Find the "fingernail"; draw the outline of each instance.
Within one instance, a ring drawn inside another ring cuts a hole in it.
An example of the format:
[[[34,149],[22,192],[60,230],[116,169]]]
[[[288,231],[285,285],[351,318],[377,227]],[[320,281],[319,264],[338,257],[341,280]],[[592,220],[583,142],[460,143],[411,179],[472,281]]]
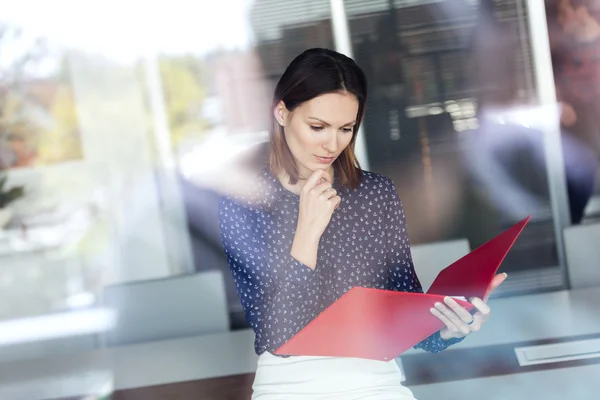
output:
[[[434,308],[430,308],[430,312],[435,315],[435,312],[438,311]]]
[[[507,273],[503,273],[506,278],[508,276]]]

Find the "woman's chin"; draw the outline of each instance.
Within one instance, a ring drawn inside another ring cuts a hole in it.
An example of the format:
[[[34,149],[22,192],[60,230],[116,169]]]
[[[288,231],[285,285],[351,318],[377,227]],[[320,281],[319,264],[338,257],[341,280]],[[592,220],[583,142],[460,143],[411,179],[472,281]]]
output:
[[[329,164],[312,163],[310,164],[305,164],[301,170],[302,171],[300,175],[304,177],[304,179],[308,179],[314,172],[318,171],[322,171],[329,172],[332,166],[333,165]]]
[[[316,171],[320,171],[329,172],[331,169],[331,165],[320,165],[319,167],[315,167],[315,168],[311,170],[311,174],[315,172]]]

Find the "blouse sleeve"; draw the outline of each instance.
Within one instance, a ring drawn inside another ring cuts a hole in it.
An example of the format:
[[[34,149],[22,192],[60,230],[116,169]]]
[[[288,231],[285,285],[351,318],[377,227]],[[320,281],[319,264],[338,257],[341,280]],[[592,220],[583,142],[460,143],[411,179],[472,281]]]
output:
[[[315,278],[314,271],[290,255],[291,245],[268,240],[268,231],[259,227],[259,219],[264,217],[262,212],[243,205],[224,196],[219,203],[219,221],[224,251],[248,322],[256,334],[259,354],[265,351],[273,352],[312,320],[316,315],[316,310],[319,298],[311,283]]]
[[[387,260],[389,271],[389,290],[423,293],[424,292],[415,271],[410,250],[410,246],[406,226],[406,220],[398,194],[394,184],[390,179],[388,188],[390,200],[388,207],[388,213],[386,223],[386,244]],[[451,345],[458,343],[464,338],[446,340],[442,339],[438,331],[415,346],[416,349],[422,349],[429,352],[435,353],[443,351]]]

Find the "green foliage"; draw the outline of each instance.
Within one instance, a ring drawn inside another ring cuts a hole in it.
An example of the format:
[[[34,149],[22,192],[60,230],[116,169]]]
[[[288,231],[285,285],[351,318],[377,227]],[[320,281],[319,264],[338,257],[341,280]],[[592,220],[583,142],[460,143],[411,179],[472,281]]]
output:
[[[206,129],[206,123],[201,116],[202,105],[207,93],[202,77],[203,73],[203,67],[201,61],[191,56],[162,56],[159,61],[159,65],[165,99],[165,103],[171,134],[172,146],[177,147],[178,142],[185,137],[201,137]]]
[[[24,196],[24,187],[20,186],[21,187],[14,187],[6,189],[7,176],[0,176],[0,208],[3,208],[12,202]]]

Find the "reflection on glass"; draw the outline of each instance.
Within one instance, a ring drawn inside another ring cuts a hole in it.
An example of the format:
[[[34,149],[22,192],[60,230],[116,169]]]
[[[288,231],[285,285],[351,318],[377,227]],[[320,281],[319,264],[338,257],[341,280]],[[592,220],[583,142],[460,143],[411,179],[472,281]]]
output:
[[[542,110],[541,119],[535,120],[534,95],[525,3],[517,1],[382,2],[377,12],[366,12],[368,1],[346,0],[356,59],[369,76],[370,92],[364,127],[370,164],[374,170],[391,176],[397,183],[406,211],[413,245],[467,238],[472,249],[479,246],[508,226],[531,213],[534,221],[502,266],[514,278],[501,287],[504,293],[562,286],[546,174],[543,135],[544,123],[556,113],[552,110]],[[489,117],[490,112],[501,119],[517,109],[529,115],[532,120],[509,125]],[[520,283],[511,287],[511,281]]]
[[[311,47],[335,48],[329,0],[236,0],[190,3],[179,0],[143,4],[110,0],[103,2],[69,2],[68,12],[51,2],[37,2],[34,14],[24,1],[5,5],[0,20],[0,327],[0,366],[20,360],[39,359],[96,352],[103,346],[102,333],[110,327],[110,317],[84,325],[59,319],[102,312],[102,297],[105,286],[217,269],[223,273],[232,329],[246,327],[239,300],[222,251],[217,219],[218,196],[224,191],[241,191],[264,160],[274,84],[294,56]],[[548,2],[550,34],[561,107],[557,110],[537,106],[527,22],[527,0],[345,0],[354,57],[369,77],[369,98],[363,126],[370,168],[394,179],[404,203],[413,245],[467,239],[473,249],[531,212],[534,218],[503,265],[511,277],[499,292],[516,293],[562,286],[547,177],[543,138],[548,121],[563,119],[563,143],[572,219],[585,222],[600,213],[600,186],[594,149],[595,64],[581,48],[570,9],[584,6],[583,23],[598,31],[598,16],[581,0]],[[89,389],[96,395],[112,391],[111,361],[100,358],[79,371],[59,369],[52,379],[30,380],[29,385],[14,387],[7,375],[0,376],[0,397],[19,398],[15,393],[40,393],[41,387],[72,387],[79,396]],[[591,83],[586,102],[566,98]],[[587,76],[575,71],[582,60]],[[573,136],[590,139],[584,147]],[[25,325],[33,336],[19,335]],[[42,329],[48,317],[53,329]]]
[[[600,78],[596,56],[600,42],[600,16],[597,6],[593,1],[565,0],[558,1],[554,0],[546,2],[546,11],[557,97],[561,103],[561,123],[562,133],[566,140],[583,149],[576,151],[565,151],[565,160],[571,168],[567,170],[567,187],[570,203],[571,221],[576,224],[583,222],[586,217],[597,216],[600,210],[597,206],[600,180],[600,132],[598,128],[598,106]]]

